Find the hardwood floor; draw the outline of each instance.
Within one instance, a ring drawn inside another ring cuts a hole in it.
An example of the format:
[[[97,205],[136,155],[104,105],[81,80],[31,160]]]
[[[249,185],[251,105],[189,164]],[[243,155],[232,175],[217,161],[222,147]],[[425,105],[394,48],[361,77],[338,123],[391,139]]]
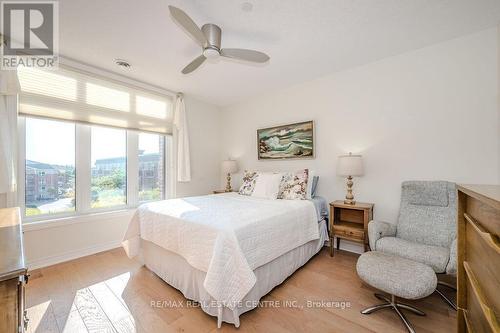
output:
[[[186,305],[186,300],[179,291],[169,286],[154,274],[134,261],[128,259],[122,249],[108,251],[31,272],[31,278],[27,286],[27,304],[30,321],[27,332],[218,332],[385,332],[405,332],[404,326],[392,311],[385,310],[369,315],[360,315],[360,310],[379,302],[373,295],[374,289],[362,283],[356,275],[355,266],[357,255],[340,251],[332,259],[325,247],[320,253],[283,283],[262,299],[268,307],[261,307],[241,315],[241,328],[235,329],[233,325],[225,324],[219,331],[216,327],[216,318],[206,314],[199,308]],[[437,295],[433,294],[425,299],[409,303],[417,306],[428,314],[425,318],[406,313],[417,332],[456,332],[456,312],[447,306]]]

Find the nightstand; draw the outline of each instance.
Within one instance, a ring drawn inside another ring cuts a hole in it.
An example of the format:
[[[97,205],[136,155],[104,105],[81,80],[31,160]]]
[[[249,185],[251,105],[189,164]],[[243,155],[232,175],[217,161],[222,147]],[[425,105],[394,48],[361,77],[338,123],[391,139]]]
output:
[[[330,256],[334,256],[334,237],[337,237],[337,249],[339,249],[340,239],[345,239],[363,244],[365,252],[368,248],[368,239],[367,228],[368,224],[373,218],[373,210],[374,204],[357,202],[353,205],[345,204],[341,199],[330,203]]]

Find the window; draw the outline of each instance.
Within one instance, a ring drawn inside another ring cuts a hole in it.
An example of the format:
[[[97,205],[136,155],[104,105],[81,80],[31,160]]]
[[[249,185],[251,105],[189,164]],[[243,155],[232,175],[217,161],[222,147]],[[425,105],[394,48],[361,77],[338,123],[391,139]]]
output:
[[[128,207],[135,207],[141,203],[150,201],[161,200],[167,197],[166,159],[171,141],[161,134],[141,133],[119,129],[35,118],[21,117],[22,134],[24,132],[24,150],[25,169],[19,176],[24,177],[24,198],[25,216],[28,222],[43,219],[117,209]],[[134,173],[132,177],[127,174],[128,170]],[[136,189],[131,194],[129,188]]]
[[[75,211],[75,125],[70,123],[29,118],[26,121],[25,198],[25,216],[32,216]]]
[[[127,159],[126,152],[126,131],[122,130],[100,127],[92,127],[91,132],[91,159],[92,163],[91,172],[91,208],[99,208],[117,206],[126,204],[126,182]]]
[[[138,183],[139,189],[139,201],[142,202],[156,200],[161,200],[164,196],[164,151],[165,141],[163,136],[152,134],[140,133],[138,143],[139,150],[138,163],[139,175]]]
[[[87,103],[93,105],[107,108],[111,110],[129,112],[130,110],[130,95],[127,91],[122,91],[104,86],[98,85],[91,83],[86,83],[86,91]]]
[[[17,68],[21,89],[18,101],[20,143],[19,158],[19,204],[24,207],[25,222],[72,215],[114,210],[137,206],[142,202],[166,198],[166,158],[170,149],[173,124],[173,96],[155,87],[145,88],[145,84],[133,85],[130,80],[122,81],[97,74],[95,69],[85,67],[76,69],[62,64],[54,71],[24,67]]]
[[[22,87],[23,92],[35,95],[41,95],[47,97],[51,97],[63,100],[74,101],[77,99],[77,80],[69,76],[57,74],[52,71],[46,71],[35,68],[26,68],[21,66],[18,70],[18,74]]]

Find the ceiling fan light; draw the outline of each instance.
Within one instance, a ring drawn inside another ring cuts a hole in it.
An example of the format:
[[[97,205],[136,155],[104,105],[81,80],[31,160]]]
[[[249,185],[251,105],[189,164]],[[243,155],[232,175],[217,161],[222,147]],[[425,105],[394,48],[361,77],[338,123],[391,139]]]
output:
[[[205,48],[203,52],[203,54],[206,58],[210,60],[218,58],[220,55],[219,51],[213,48]]]

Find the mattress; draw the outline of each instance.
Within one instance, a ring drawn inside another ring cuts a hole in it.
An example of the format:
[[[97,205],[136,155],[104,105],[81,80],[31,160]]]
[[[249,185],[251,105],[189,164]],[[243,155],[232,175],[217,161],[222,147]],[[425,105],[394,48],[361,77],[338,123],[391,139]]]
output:
[[[203,283],[206,277],[206,273],[191,266],[182,256],[162,248],[151,242],[142,239],[140,260],[152,271],[171,286],[181,291],[186,298],[197,301],[203,311],[212,316],[217,317],[218,327],[224,322],[233,324],[238,328],[240,324],[239,316],[244,313],[257,307],[260,299],[311,259],[321,249],[328,238],[326,222],[322,220],[318,225],[320,237],[292,250],[253,270],[256,277],[256,283],[234,309],[219,306],[218,302],[205,290]]]

